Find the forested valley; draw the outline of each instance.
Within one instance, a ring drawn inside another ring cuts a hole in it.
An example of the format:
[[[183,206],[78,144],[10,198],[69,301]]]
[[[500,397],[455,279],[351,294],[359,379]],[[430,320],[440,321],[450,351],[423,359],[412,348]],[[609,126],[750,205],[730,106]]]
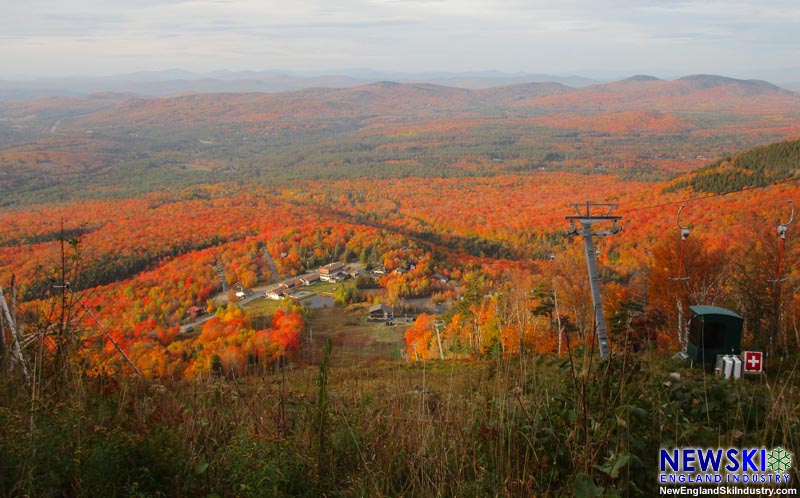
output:
[[[149,99],[114,94],[0,103],[0,287],[3,291],[0,411],[0,496],[651,496],[657,492],[656,459],[660,447],[800,447],[797,362],[800,352],[800,225],[795,224],[800,159],[800,95],[762,82],[696,75],[671,81],[640,77],[578,89],[546,83],[473,90],[389,82],[345,89],[314,89],[275,94],[197,94]],[[718,379],[711,367],[673,358],[687,347],[693,311],[697,305],[731,309],[743,318],[742,349],[766,353],[766,374],[736,382]],[[592,206],[620,219],[599,224],[593,238],[611,355],[600,357],[585,245],[568,220]]]

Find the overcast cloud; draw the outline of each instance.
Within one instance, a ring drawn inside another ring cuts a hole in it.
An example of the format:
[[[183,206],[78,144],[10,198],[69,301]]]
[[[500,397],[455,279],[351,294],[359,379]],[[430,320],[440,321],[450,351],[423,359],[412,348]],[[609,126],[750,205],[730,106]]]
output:
[[[109,75],[135,71],[179,68],[202,72],[221,69],[338,72],[355,67],[402,72],[498,70],[502,71],[607,77],[645,73],[665,77],[699,73],[712,73],[745,78],[800,79],[800,2],[789,0],[697,1],[647,0],[531,0],[291,0],[0,0],[0,78],[52,76]]]

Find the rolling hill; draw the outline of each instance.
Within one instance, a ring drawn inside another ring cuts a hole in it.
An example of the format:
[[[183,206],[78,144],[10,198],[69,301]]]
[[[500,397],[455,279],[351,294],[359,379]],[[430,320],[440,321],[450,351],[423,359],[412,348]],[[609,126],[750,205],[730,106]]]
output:
[[[599,169],[628,178],[663,179],[748,148],[800,136],[800,96],[762,81],[749,81],[713,76],[692,76],[670,81],[640,75],[620,81],[577,89],[556,83],[528,83],[474,90],[423,83],[381,82],[346,88],[312,88],[283,93],[217,93],[148,98],[106,93],[86,97],[52,98],[0,104],[0,185],[12,192],[3,199],[4,204],[88,195],[103,196],[162,187],[232,180],[277,183],[306,178],[496,175],[505,172],[552,170],[591,172]]]
[[[669,190],[677,190],[687,186],[692,187],[695,191],[718,194],[736,191],[747,188],[755,188],[762,187],[775,183],[797,178],[800,174],[800,140],[780,142],[752,149],[736,155],[723,158],[693,172],[685,177],[676,180]]]
[[[551,112],[592,112],[639,109],[658,110],[673,112],[678,111],[742,111],[753,108],[780,110],[785,109],[797,110],[800,106],[800,98],[797,94],[760,80],[742,80],[712,75],[693,75],[670,81],[640,75],[620,81],[589,86],[564,95],[549,96],[528,101],[527,105],[544,108]]]

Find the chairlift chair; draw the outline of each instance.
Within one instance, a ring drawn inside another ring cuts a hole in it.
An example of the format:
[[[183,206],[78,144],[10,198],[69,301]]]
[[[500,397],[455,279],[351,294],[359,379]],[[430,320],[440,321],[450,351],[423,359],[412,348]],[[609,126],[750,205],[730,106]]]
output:
[[[678,210],[676,223],[680,231],[681,236],[680,243],[679,276],[669,278],[670,280],[677,281],[685,281],[689,279],[689,277],[686,272],[684,260],[685,258],[685,245],[690,233],[690,227],[681,225],[680,218],[681,213],[685,206],[683,204]]]

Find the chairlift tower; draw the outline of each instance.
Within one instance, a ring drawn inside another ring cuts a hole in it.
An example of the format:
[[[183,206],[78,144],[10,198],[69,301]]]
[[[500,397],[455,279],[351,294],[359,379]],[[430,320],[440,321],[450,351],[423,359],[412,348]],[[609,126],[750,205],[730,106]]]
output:
[[[606,358],[609,353],[608,338],[600,291],[600,279],[597,267],[596,254],[593,241],[593,236],[606,236],[618,233],[622,229],[616,223],[622,217],[610,215],[617,204],[596,204],[587,202],[583,204],[573,204],[577,215],[564,217],[572,223],[568,235],[575,235],[579,233],[575,224],[577,220],[581,225],[580,235],[583,236],[593,303],[595,311],[595,322],[601,358]],[[609,230],[593,231],[593,224],[612,221],[612,226]]]

